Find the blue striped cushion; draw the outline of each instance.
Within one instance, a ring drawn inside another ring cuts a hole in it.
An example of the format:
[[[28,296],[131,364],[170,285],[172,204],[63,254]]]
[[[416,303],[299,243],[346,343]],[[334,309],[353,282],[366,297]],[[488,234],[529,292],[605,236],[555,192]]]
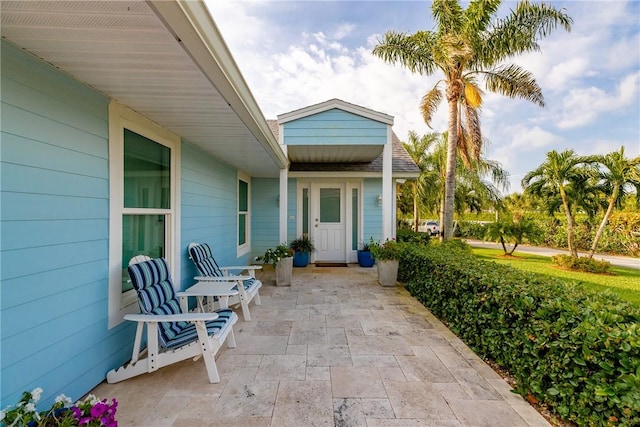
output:
[[[176,334],[170,339],[163,343],[164,348],[176,348],[191,342],[197,340],[197,332],[194,323],[188,323],[186,327]],[[220,316],[214,320],[206,321],[207,333],[210,335],[217,333],[227,324],[232,316],[232,310],[228,309],[222,309],[215,312]]]
[[[137,293],[140,310],[144,314],[178,314],[182,313],[179,302],[175,293],[167,262],[164,258],[158,258],[128,266],[128,270],[133,286]],[[159,322],[159,336],[161,344],[166,347],[168,343],[180,336],[184,330],[194,326],[188,322]]]
[[[249,290],[255,283],[256,280],[253,278],[245,280],[242,281],[243,287],[245,290]],[[237,287],[237,285],[236,285],[231,289],[234,290],[238,290]]]
[[[190,255],[196,266],[200,274],[204,276],[217,277],[222,276],[222,273],[212,254],[211,250],[208,244],[199,244],[189,248]]]

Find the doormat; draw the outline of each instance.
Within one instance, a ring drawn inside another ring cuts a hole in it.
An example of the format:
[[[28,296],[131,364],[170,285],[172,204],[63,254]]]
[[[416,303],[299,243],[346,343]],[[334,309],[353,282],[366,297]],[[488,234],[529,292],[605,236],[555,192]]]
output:
[[[317,267],[347,267],[349,266],[345,263],[335,262],[316,262],[315,265]]]

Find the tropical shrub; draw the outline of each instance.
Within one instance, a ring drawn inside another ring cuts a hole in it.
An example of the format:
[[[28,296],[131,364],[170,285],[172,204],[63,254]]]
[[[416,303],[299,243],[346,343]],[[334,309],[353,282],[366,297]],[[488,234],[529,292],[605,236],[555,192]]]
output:
[[[508,371],[517,380],[515,390],[523,396],[532,395],[564,419],[580,425],[612,425],[631,426],[640,425],[640,309],[636,306],[622,302],[613,294],[588,292],[577,286],[541,275],[520,271],[504,265],[479,260],[467,251],[450,246],[431,245],[426,247],[410,246],[403,251],[400,262],[400,279],[411,293],[441,319],[481,357],[489,358]]]
[[[399,260],[404,245],[400,243],[395,240],[387,240],[381,244],[377,242],[370,243],[370,251],[373,256],[376,260]]]
[[[612,265],[608,262],[603,260],[590,259],[586,257],[574,257],[563,254],[559,254],[551,257],[552,263],[564,268],[593,273],[607,273]]]
[[[460,221],[457,226],[455,230],[455,237],[470,239],[482,240],[484,235],[485,235],[486,223],[484,223],[473,221]]]
[[[431,238],[428,233],[416,232],[410,229],[397,229],[396,234],[396,238],[398,242],[403,242],[415,244],[420,245],[424,245],[428,244]]]

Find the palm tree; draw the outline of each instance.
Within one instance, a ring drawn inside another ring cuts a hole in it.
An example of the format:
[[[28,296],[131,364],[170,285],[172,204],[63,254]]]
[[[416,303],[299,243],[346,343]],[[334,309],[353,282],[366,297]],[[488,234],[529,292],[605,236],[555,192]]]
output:
[[[509,215],[505,218],[502,218],[487,225],[484,236],[485,240],[500,242],[502,246],[505,255],[513,255],[519,244],[526,240],[532,243],[537,243],[542,239],[543,233],[539,226],[531,219],[526,216],[519,218]],[[506,246],[507,241],[513,243],[513,248],[509,251]]]
[[[410,141],[404,145],[412,157],[418,163],[422,173],[418,179],[418,190],[414,199],[417,215],[425,212],[438,213],[442,224],[445,197],[446,163],[448,141],[447,132],[441,134],[431,133],[419,138],[410,134]],[[471,159],[471,167],[467,168],[461,160],[461,155],[458,153],[457,170],[455,175],[456,181],[454,200],[454,211],[461,215],[466,211],[479,211],[490,205],[494,207],[501,201],[501,190],[507,190],[509,183],[509,173],[497,162],[480,156],[476,159]]]
[[[573,195],[586,193],[583,188],[588,183],[589,173],[583,166],[589,159],[576,156],[573,150],[566,150],[560,153],[553,150],[547,153],[546,160],[536,169],[526,174],[521,183],[525,194],[537,196],[546,199],[551,211],[555,210],[558,197],[567,219],[567,231],[568,247],[572,256],[578,257],[574,234],[575,222],[571,204],[578,204],[577,197]]]
[[[544,107],[544,102],[541,89],[531,74],[516,64],[502,64],[505,59],[522,53],[539,50],[538,39],[546,36],[559,25],[569,32],[572,20],[568,15],[546,4],[532,4],[527,1],[520,2],[505,19],[494,18],[503,0],[472,0],[466,9],[462,8],[457,0],[434,0],[431,8],[437,31],[419,31],[413,34],[390,31],[385,34],[383,41],[374,47],[373,54],[390,63],[399,63],[411,71],[430,76],[439,69],[445,76],[422,99],[420,106],[426,123],[430,125],[434,112],[444,98],[448,104],[448,141],[443,224],[443,239],[450,239],[453,234],[453,224],[455,177],[458,149],[463,160],[469,166],[471,158],[477,159],[481,152],[482,140],[479,117],[479,109],[482,103],[482,92],[478,84],[478,77],[484,78],[486,90],[513,98],[523,98]],[[445,86],[444,91],[439,86],[443,81]]]
[[[430,191],[430,170],[429,165],[431,148],[440,136],[438,133],[430,133],[419,137],[416,132],[412,130],[408,135],[408,142],[402,144],[408,153],[420,170],[420,176],[415,180],[411,182],[413,202],[414,231],[418,232],[420,214],[421,200],[425,199],[426,194]]]
[[[599,169],[600,187],[604,193],[608,195],[608,203],[606,211],[597,231],[589,253],[590,260],[596,251],[597,245],[608,222],[613,212],[616,207],[620,208],[623,200],[631,188],[635,188],[636,200],[640,202],[640,157],[630,159],[625,157],[624,152],[624,146],[622,146],[618,152],[614,152],[601,156],[596,156],[590,159],[600,164],[603,168]]]

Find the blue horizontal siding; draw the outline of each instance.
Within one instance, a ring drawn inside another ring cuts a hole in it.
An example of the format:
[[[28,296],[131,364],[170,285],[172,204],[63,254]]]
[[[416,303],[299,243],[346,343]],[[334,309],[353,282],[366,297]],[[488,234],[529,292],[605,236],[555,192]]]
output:
[[[128,358],[134,329],[128,325],[108,330],[108,241],[109,237],[108,98],[3,40],[1,50],[2,115],[1,120],[0,177],[2,181],[0,223],[2,242],[0,253],[1,330],[0,403],[2,407],[17,402],[23,391],[39,387],[44,389],[42,405],[50,404],[57,393],[65,393],[76,400],[105,378],[105,372]]]
[[[181,229],[182,279],[181,288],[184,289],[194,283],[193,277],[198,274],[192,262],[188,257],[187,247],[190,242],[208,243],[211,247],[217,262],[222,265],[244,263],[247,259],[238,259],[237,254],[237,170],[206,155],[199,149],[185,142],[182,146],[181,179]]]
[[[6,251],[41,246],[48,246],[56,244],[64,244],[79,241],[92,241],[103,239],[108,232],[108,219],[90,219],[85,218],[70,220],[50,220],[32,221],[26,220],[4,221],[0,222],[0,233],[2,237],[2,249]]]
[[[91,153],[82,152],[77,149],[65,147],[35,140],[8,133],[3,128],[2,139],[2,160],[4,165],[11,164],[26,167],[40,168],[44,170],[61,171],[70,174],[99,178],[108,179],[107,168],[108,161],[105,151],[104,156],[94,154],[96,150]]]
[[[284,144],[289,145],[384,145],[387,141],[387,125],[383,123],[351,113],[337,109],[332,109],[327,111],[298,119],[284,124]]]
[[[26,275],[3,281],[2,288],[1,306],[3,317],[14,307],[23,305],[37,299],[45,299],[64,292],[69,289],[75,289],[90,283],[98,282],[104,279],[104,269],[108,267],[107,260],[101,259],[93,261],[88,261],[82,264],[76,264],[66,267],[60,267],[54,270]],[[20,332],[28,323],[6,331],[3,336]],[[25,292],[25,289],[33,290],[34,294]],[[37,317],[29,321],[38,322]],[[10,322],[9,318],[4,320],[6,322]],[[16,321],[22,322],[21,318]]]
[[[279,179],[256,178],[252,180],[252,197],[251,201],[252,209],[252,246],[251,261],[254,262],[255,257],[265,253],[267,248],[274,248],[279,242]]]

